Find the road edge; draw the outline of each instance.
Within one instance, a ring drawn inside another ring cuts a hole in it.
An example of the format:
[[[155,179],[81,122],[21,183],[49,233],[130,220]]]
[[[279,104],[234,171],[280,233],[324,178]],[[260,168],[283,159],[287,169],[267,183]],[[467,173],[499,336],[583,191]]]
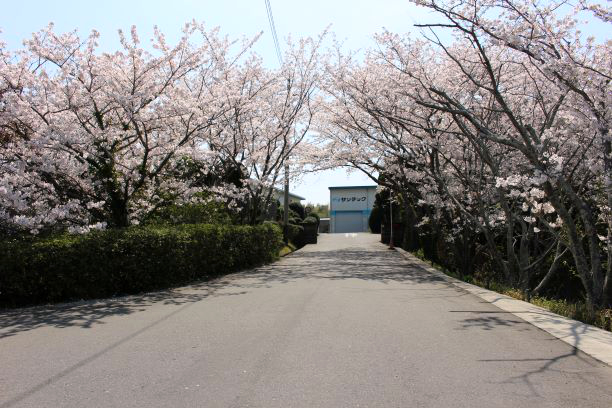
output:
[[[432,267],[410,253],[400,248],[394,249],[406,259],[417,264],[428,272],[440,277],[445,281],[454,285],[492,304],[499,308],[520,318],[538,328],[547,332],[558,339],[602,362],[612,367],[612,333],[591,325],[558,315],[538,306],[456,279]]]

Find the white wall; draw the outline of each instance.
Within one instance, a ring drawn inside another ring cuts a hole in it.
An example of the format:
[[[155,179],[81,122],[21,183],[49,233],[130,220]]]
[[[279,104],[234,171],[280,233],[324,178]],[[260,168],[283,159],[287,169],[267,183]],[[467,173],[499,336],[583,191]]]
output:
[[[274,190],[272,194],[272,199],[277,200],[281,203],[281,207],[283,205],[284,199],[284,192],[280,192],[276,190]],[[289,197],[289,203],[301,203],[302,200],[301,200],[290,194]]]

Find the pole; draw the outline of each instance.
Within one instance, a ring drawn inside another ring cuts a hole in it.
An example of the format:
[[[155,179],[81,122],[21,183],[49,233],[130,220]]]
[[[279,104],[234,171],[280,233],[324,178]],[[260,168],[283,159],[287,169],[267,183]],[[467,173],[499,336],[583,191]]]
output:
[[[393,234],[393,209],[392,204],[393,204],[391,192],[390,190],[389,205],[390,203],[390,238],[389,249],[394,249]]]
[[[284,192],[284,202],[283,207],[284,211],[283,216],[283,234],[286,245],[288,242],[288,226],[289,204],[289,165],[285,163],[285,169]]]

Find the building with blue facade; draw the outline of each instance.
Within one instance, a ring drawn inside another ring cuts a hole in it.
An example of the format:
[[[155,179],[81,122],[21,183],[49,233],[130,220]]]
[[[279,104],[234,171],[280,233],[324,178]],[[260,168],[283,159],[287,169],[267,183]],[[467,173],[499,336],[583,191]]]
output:
[[[369,231],[368,220],[374,204],[377,186],[372,186],[329,187],[330,193],[330,233],[365,232]]]

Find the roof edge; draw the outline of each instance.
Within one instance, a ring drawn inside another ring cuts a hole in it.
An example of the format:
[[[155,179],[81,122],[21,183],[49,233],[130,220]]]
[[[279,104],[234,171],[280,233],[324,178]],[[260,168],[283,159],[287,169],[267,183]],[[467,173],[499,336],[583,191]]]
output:
[[[301,201],[306,200],[306,198],[293,193],[290,190],[289,192],[289,196],[295,198],[299,199]],[[284,194],[284,189],[274,187],[275,188],[273,189],[279,193]]]
[[[328,187],[329,190],[349,189],[365,188],[367,189],[372,188],[376,188],[379,186],[375,185],[362,186],[364,185],[360,186],[344,186],[332,187]]]

